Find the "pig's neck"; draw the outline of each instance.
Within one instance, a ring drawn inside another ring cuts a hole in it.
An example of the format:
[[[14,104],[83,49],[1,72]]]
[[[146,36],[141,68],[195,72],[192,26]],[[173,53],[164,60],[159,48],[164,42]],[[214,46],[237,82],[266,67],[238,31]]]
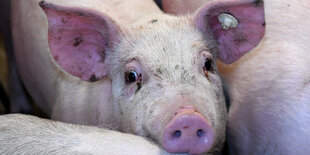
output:
[[[125,25],[133,23],[139,20],[143,17],[147,16],[151,14],[159,13],[163,13],[162,12],[158,7],[153,0],[142,0],[144,1],[138,0],[108,0],[107,3],[111,3],[108,5],[111,6],[111,7],[108,12],[109,15],[115,17],[114,19],[121,25]]]
[[[265,6],[266,28],[266,37],[278,40],[280,40],[299,43],[303,42],[304,44],[310,40],[310,27],[309,29],[310,23],[310,1],[308,0],[287,1],[279,0],[265,0]]]

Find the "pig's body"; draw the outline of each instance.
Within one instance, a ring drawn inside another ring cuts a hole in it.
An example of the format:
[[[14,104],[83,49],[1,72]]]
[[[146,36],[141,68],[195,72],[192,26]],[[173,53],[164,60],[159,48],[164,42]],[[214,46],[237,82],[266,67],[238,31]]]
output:
[[[228,140],[232,153],[237,154],[308,154],[310,151],[309,144],[310,146],[310,114],[310,46],[309,42],[310,38],[310,33],[309,29],[310,23],[310,2],[307,0],[292,1],[288,2],[279,0],[264,0],[265,6],[266,30],[265,37],[257,47],[234,64],[226,65],[219,63],[219,70],[227,87],[231,101],[228,120]],[[190,5],[187,10],[179,12],[195,12]],[[170,7],[170,10],[179,10]]]
[[[148,141],[141,137],[98,128],[94,127],[69,124],[48,120],[38,118],[33,116],[19,115],[10,115],[6,115],[0,116],[0,124],[1,122],[0,131],[0,153],[13,155],[14,154],[99,154],[128,154],[126,155],[136,154],[143,155],[148,154],[152,155],[165,154],[169,154],[156,145]]]

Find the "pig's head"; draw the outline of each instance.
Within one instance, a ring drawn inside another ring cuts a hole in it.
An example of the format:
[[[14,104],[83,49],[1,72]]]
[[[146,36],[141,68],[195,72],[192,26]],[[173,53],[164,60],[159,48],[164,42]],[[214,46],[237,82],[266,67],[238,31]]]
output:
[[[107,99],[114,103],[114,112],[121,131],[148,137],[159,143],[169,152],[185,152],[193,154],[216,151],[221,148],[225,135],[226,111],[220,78],[216,66],[217,54],[223,62],[231,63],[253,48],[260,40],[264,31],[264,20],[262,6],[258,4],[242,0],[242,1],[211,3],[201,8],[195,16],[175,17],[162,14],[153,15],[130,26],[119,25],[106,15],[81,8],[72,8],[43,3],[41,5],[47,14],[49,25],[48,39],[51,53],[58,65],[65,71],[85,81],[102,83],[100,81],[108,80],[104,84],[112,85],[112,89],[101,93],[111,93],[112,97]],[[230,14],[239,20],[238,28],[222,29],[222,25],[218,18],[221,13]],[[249,14],[244,13],[253,11],[257,11]]]

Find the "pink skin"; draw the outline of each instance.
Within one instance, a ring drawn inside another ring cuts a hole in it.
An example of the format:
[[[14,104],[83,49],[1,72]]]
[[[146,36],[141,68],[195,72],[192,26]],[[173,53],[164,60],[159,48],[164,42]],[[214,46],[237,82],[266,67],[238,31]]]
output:
[[[49,46],[54,60],[50,56],[48,47],[36,48],[40,43],[34,42],[30,51],[41,51],[39,55],[34,53],[31,57],[44,55],[44,58],[34,64],[43,64],[46,62],[46,66],[38,65],[40,70],[38,72],[46,83],[42,84],[33,79],[34,74],[22,74],[35,83],[40,91],[32,91],[33,96],[43,96],[42,107],[49,105],[52,110],[52,119],[81,124],[88,124],[113,128],[121,131],[151,138],[158,142],[162,141],[164,147],[174,152],[188,152],[192,153],[213,152],[221,149],[225,135],[226,111],[222,91],[222,85],[215,64],[217,54],[225,63],[231,63],[247,51],[250,47],[254,47],[257,40],[244,32],[243,27],[225,31],[218,30],[220,23],[213,20],[223,11],[227,14],[228,3],[232,8],[233,14],[237,19],[241,11],[236,10],[257,6],[244,4],[249,1],[236,1],[227,3],[215,2],[205,6],[192,17],[187,16],[178,18],[162,14],[159,10],[149,14],[140,11],[138,15],[149,16],[137,21],[133,20],[125,24],[122,20],[123,16],[137,10],[124,4],[124,11],[120,17],[114,12],[117,1],[104,1],[95,3],[104,6],[96,11],[87,8],[74,6],[68,4],[64,5],[55,5],[47,2],[41,5],[47,15],[48,27],[48,33],[43,33],[46,39],[48,34]],[[203,128],[203,138],[191,137],[181,137],[177,142],[181,146],[187,145],[187,139],[201,145],[173,149],[173,144],[166,144],[170,139],[171,132],[183,127],[185,122],[190,124],[191,128],[182,131],[190,135]],[[136,80],[126,83],[124,74],[133,67],[138,73],[143,75]],[[204,68],[207,56],[213,59],[214,70],[206,71]],[[19,33],[15,32],[15,36],[23,36],[26,32],[25,39],[30,34],[37,34],[35,30]],[[181,106],[191,106],[199,111],[199,113],[187,108],[183,112]],[[239,35],[245,35],[248,43],[238,40]],[[29,66],[28,70],[20,70],[28,73],[33,64],[27,61],[25,65]],[[207,144],[201,144],[201,139],[209,139]],[[32,85],[28,83],[29,90],[34,90]],[[24,58],[20,50],[18,58]],[[21,9],[14,10],[21,10],[26,4],[21,3]],[[129,4],[139,5],[144,3],[135,4],[125,1]],[[226,41],[224,36],[229,36],[232,34]],[[173,116],[177,110],[180,114]],[[152,7],[142,7],[147,10]],[[29,10],[23,10],[28,15]],[[26,40],[20,39],[21,44]],[[237,41],[230,41],[236,37]],[[25,22],[19,25],[29,24]],[[47,32],[46,28],[41,32]],[[22,26],[19,30],[24,30]],[[240,55],[238,50],[242,50]],[[38,15],[35,13],[30,16]],[[99,80],[98,82],[90,83]]]
[[[108,42],[112,42],[117,38],[111,38],[116,36],[117,32],[117,27],[110,25],[117,25],[103,15],[102,15],[106,20],[99,20],[101,17],[88,17],[90,13],[83,13],[82,15],[77,11],[73,10],[67,11],[71,14],[49,9],[49,6],[42,3],[42,5],[49,17],[48,19],[51,26],[49,28],[49,43],[53,57],[61,67],[73,75],[77,76],[86,81],[96,81],[104,78],[107,73],[107,68],[105,66],[104,61],[106,53],[104,51],[108,44]],[[219,59],[226,63],[231,63],[237,60],[251,49],[256,46],[264,35],[265,29],[263,4],[254,7],[255,4],[242,0],[233,3],[229,2],[225,2],[209,3],[201,9],[196,17],[196,24],[204,33],[208,33],[209,30],[204,28],[206,27],[210,28],[219,46]],[[219,14],[225,12],[234,16],[238,19],[239,23],[238,27],[234,29],[223,30],[217,18]],[[109,30],[110,35],[104,31],[105,29]],[[207,15],[207,23],[205,16]],[[61,43],[66,41],[66,44]],[[93,25],[90,27],[87,25]]]
[[[227,64],[233,63],[256,46],[260,41],[264,35],[265,31],[265,25],[264,12],[263,1],[257,4],[252,1],[248,0],[237,0],[239,1],[219,2],[215,1],[208,3],[200,10],[196,19],[196,23],[199,28],[204,31],[209,30],[203,28],[208,27],[212,31],[214,36],[217,41],[218,45],[220,51],[218,56],[220,60]],[[217,17],[222,13],[226,13],[230,14],[236,18],[239,22],[238,27],[226,30],[222,29],[221,25]],[[210,22],[205,22],[206,19]]]
[[[106,76],[107,70],[104,64],[105,54],[105,48],[107,48],[108,42],[107,44],[108,39],[112,42],[114,38],[105,33],[106,28],[112,33],[117,33],[115,27],[108,27],[114,22],[107,18],[104,20],[100,20],[100,18],[105,18],[105,16],[93,16],[89,17],[89,13],[83,13],[81,16],[81,12],[76,11],[71,9],[67,13],[48,8],[51,6],[43,4],[44,2],[39,3],[45,11],[48,16],[49,16],[48,21],[50,23],[49,32],[49,36],[48,36],[51,52],[55,60],[62,68],[68,72],[73,75],[81,78],[82,80],[94,82],[102,79]],[[65,10],[68,8],[61,8]]]
[[[185,108],[187,109],[182,109],[178,111],[172,120],[167,124],[165,129],[161,138],[161,143],[166,150],[173,153],[182,153],[187,152],[191,154],[200,154],[204,152],[210,148],[213,144],[214,136],[212,125],[199,113],[195,110]]]
[[[40,4],[48,16],[49,28],[48,39],[51,52],[56,62],[65,70],[75,76],[79,77],[83,80],[92,82],[103,79],[107,74],[107,65],[108,61],[105,61],[105,54],[109,54],[108,49],[111,43],[117,42],[116,36],[118,36],[118,26],[104,15],[89,15],[91,13],[80,12],[64,7],[54,7],[48,4],[42,3]],[[167,124],[166,124],[163,132],[161,144],[170,152],[180,153],[184,153],[188,152],[194,154],[202,153],[207,151],[213,146],[214,134],[212,125],[208,122],[204,116],[199,113],[189,109],[178,110],[178,114]],[[128,85],[124,92],[125,100],[129,100],[138,90],[136,85],[141,85],[147,77],[146,76],[140,77],[134,83],[126,84]],[[124,66],[125,73],[133,69],[138,75],[142,74],[142,69],[138,60],[133,59]],[[176,140],[170,134],[179,128],[183,132],[183,136],[182,136]],[[189,126],[189,129],[181,129],[185,126]],[[100,16],[105,20],[99,20]],[[185,103],[194,102],[190,100]]]
[[[84,12],[66,7],[60,6],[54,6],[44,3],[40,4],[48,16],[49,30],[48,36],[50,48],[53,56],[58,64],[65,70],[73,75],[81,78],[82,80],[91,82],[103,79],[107,76],[109,60],[104,62],[106,55],[110,56],[110,49],[118,40],[122,33],[117,24],[110,19],[106,15],[95,12]],[[233,3],[211,3],[207,5],[196,14],[194,21],[198,29],[210,38],[210,31],[214,33],[214,38],[218,43],[219,52],[218,53],[220,59],[226,63],[231,63],[236,60],[256,45],[261,37],[260,35],[252,35],[255,29],[262,29],[257,32],[264,32],[264,25],[259,25],[260,27],[256,28],[257,22],[263,22],[265,18],[259,18],[263,13],[260,7],[254,7],[253,4],[249,4],[245,1],[238,1]],[[175,117],[170,120],[165,116],[159,116],[165,120],[165,124],[159,129],[162,134],[160,141],[164,148],[171,152],[182,153],[186,152],[194,154],[202,153],[207,151],[212,147],[216,137],[211,124],[202,114],[189,109],[184,110],[177,109],[178,113]],[[245,14],[238,9],[244,10],[244,12],[256,10],[258,14],[251,16],[255,23],[244,20],[236,29],[222,30],[221,25],[217,20],[217,16],[222,13],[230,10],[232,14],[242,21]],[[144,76],[133,83],[127,84],[127,88],[123,92],[124,97],[122,103],[131,99],[140,88],[139,88],[145,81],[148,77]],[[134,69],[139,75],[143,70],[139,62],[135,61],[129,62],[124,66],[125,72],[129,70]],[[177,137],[172,135],[180,129],[181,134]],[[134,132],[132,131],[127,131],[128,127],[120,126],[126,132]],[[189,103],[193,104],[192,99],[187,102],[181,101],[187,104]],[[206,76],[212,80],[212,74]],[[159,111],[167,112],[163,107]],[[197,104],[203,102],[197,100]],[[211,117],[216,117],[210,113]],[[154,105],[153,101],[149,103]],[[140,132],[136,134],[145,134]],[[218,83],[214,83],[219,87]],[[126,103],[130,105],[134,103]],[[129,118],[121,118],[124,120]],[[177,106],[178,103],[173,106]]]
[[[265,36],[256,48],[236,62],[230,65],[226,65],[222,63],[218,63],[219,70],[226,85],[231,99],[231,105],[229,110],[227,138],[231,154],[238,154],[242,155],[255,154],[309,154],[310,150],[309,145],[310,140],[309,131],[310,127],[309,118],[310,88],[309,82],[310,72],[309,68],[310,64],[309,45],[310,35],[309,26],[310,0],[291,1],[273,0],[264,0],[265,15],[266,21],[266,32]],[[195,13],[192,6],[187,6],[180,9],[188,9]],[[198,0],[194,3],[206,2],[211,0]],[[170,10],[179,10],[170,5]],[[247,15],[251,16],[253,15],[250,11]],[[258,3],[263,1],[252,1]]]
[[[162,3],[164,11],[171,14],[178,14],[193,13],[199,10],[198,14],[196,18],[196,23],[199,28],[206,33],[209,31],[213,32],[214,37],[217,41],[218,45],[220,51],[218,56],[220,60],[227,64],[232,63],[237,60],[257,45],[265,34],[265,23],[263,1],[243,0],[239,0],[233,1],[229,0],[225,1],[197,0],[199,1],[177,0],[162,0]],[[237,28],[226,30],[222,29],[221,25],[217,18],[221,13],[227,13],[233,16],[237,19],[239,23]],[[207,20],[209,22],[204,22]]]

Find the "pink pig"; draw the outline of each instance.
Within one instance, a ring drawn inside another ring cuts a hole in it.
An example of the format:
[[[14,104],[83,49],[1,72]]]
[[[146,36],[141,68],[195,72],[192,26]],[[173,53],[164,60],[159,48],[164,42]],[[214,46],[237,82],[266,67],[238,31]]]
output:
[[[226,111],[222,85],[216,65],[217,58],[226,63],[232,63],[256,46],[262,37],[265,28],[263,10],[251,1],[241,0],[230,2],[215,2],[200,9],[195,15],[178,17],[163,14],[152,0],[139,1],[135,0],[123,1],[119,0],[107,1],[99,0],[89,1],[79,0],[63,1],[59,0],[39,2],[45,13],[38,5],[38,0],[25,1],[13,0],[13,36],[18,66],[25,85],[36,102],[52,119],[70,123],[92,125],[109,128],[150,138],[170,153],[188,153],[192,154],[209,153],[216,153],[221,150],[225,137]],[[234,14],[244,18],[235,31],[227,33],[218,17],[229,10]],[[245,20],[248,16],[244,12],[256,12],[250,15],[251,20]]]
[[[219,70],[227,87],[231,101],[228,117],[228,142],[231,153],[244,155],[251,154],[309,154],[310,150],[310,114],[310,44],[308,43],[310,39],[310,33],[309,29],[310,23],[310,1],[306,0],[291,1],[271,0],[262,1],[256,0],[254,2],[259,6],[265,5],[266,29],[266,35],[258,46],[239,60],[231,65],[227,65],[220,62],[218,64]],[[184,6],[185,0],[162,0],[164,10],[173,14],[181,14],[198,11],[199,13],[199,7],[205,7],[200,4],[209,5],[217,1],[203,0],[197,0]],[[244,12],[249,21],[254,19],[250,17],[256,12]],[[243,17],[235,16],[242,23]],[[233,2],[232,0],[225,0],[226,3]],[[233,28],[227,31],[234,31]],[[254,30],[259,32],[258,28]]]

